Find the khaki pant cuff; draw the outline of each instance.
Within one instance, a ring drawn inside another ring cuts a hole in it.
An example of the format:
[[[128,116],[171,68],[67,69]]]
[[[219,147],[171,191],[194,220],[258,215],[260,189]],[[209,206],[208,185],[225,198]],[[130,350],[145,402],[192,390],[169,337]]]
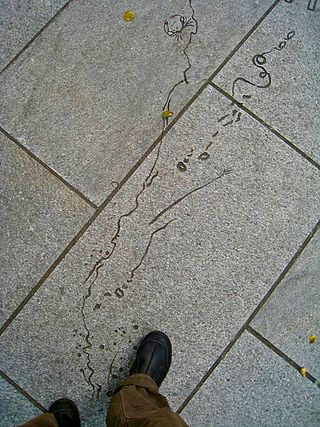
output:
[[[121,383],[118,389],[122,387],[127,386],[134,385],[142,387],[147,388],[157,393],[159,389],[157,385],[153,379],[148,375],[144,374],[134,374],[130,376],[125,380],[125,381]]]

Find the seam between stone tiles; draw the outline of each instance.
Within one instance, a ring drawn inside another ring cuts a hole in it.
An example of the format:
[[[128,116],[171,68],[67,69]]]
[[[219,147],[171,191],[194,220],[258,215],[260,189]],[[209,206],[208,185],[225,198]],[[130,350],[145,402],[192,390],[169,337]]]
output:
[[[283,359],[300,373],[300,369],[303,367],[299,365],[277,347],[260,334],[254,329],[248,325],[245,329],[261,342]],[[320,387],[320,382],[312,375],[308,372],[306,372],[306,378],[308,378],[311,382],[319,387]]]
[[[6,374],[1,370],[0,371],[0,376],[13,387],[14,387],[16,391],[17,391],[27,399],[35,406],[43,412],[46,412],[46,409],[37,401],[29,394],[14,381]]]
[[[84,224],[80,230],[72,239],[69,243],[56,259],[37,283],[4,323],[0,329],[0,337],[8,327],[34,295],[53,271],[67,254],[70,250],[77,242],[83,235],[89,227],[94,221],[102,210],[97,209],[88,221]]]
[[[234,98],[224,90],[216,84],[210,81],[210,85],[231,101],[257,121],[280,139],[300,155],[311,163],[315,167],[320,171],[320,165],[294,144],[269,124],[262,119],[248,108]]]
[[[273,10],[278,4],[282,0],[275,0],[274,2],[261,17],[256,23],[248,32],[243,38],[229,54],[225,59],[218,67],[211,76],[208,80],[209,84],[213,79],[222,69],[229,61],[240,48],[260,25],[264,20]]]
[[[246,329],[250,328],[249,324],[251,323],[253,319],[261,309],[266,302],[284,278],[288,272],[295,263],[303,251],[310,241],[314,236],[320,227],[320,219],[296,252],[287,265],[281,273],[273,285],[260,302],[253,312],[246,321],[216,360],[213,364],[204,375],[199,382],[183,402],[178,409],[176,413],[180,413],[186,406],[200,389],[205,382],[224,358]]]
[[[0,131],[14,143],[22,150],[34,160],[38,163],[65,185],[74,193],[83,200],[94,209],[97,209],[98,207],[77,189],[73,186],[66,180],[62,177],[55,171],[52,169],[44,162],[23,145],[15,138],[0,126]]]
[[[0,329],[0,336],[2,335],[11,323],[17,316],[41,286],[63,259],[71,249],[83,235],[89,227],[100,214],[113,198],[120,190],[128,180],[160,142],[184,113],[192,104],[208,85],[211,81],[220,71],[245,42],[277,5],[281,0],[276,0],[259,19],[243,38],[222,62],[207,80],[187,103],[159,136],[151,145],[144,154],[129,171],[119,184],[109,195],[102,204],[98,207],[93,215],[74,237],[60,254],[38,282],[5,322]],[[12,138],[6,131],[2,131],[6,134],[12,139]],[[18,145],[22,147],[22,144],[17,141]]]
[[[285,277],[289,271],[294,265],[306,247],[315,235],[320,229],[320,219],[313,228],[307,237],[298,249],[287,265],[281,273],[278,278],[273,285],[269,290],[250,316],[245,324],[249,325],[256,316],[275,290]]]
[[[205,382],[213,372],[220,363],[226,356],[231,349],[241,336],[245,330],[245,325],[239,329],[239,330],[234,337],[228,344],[222,352],[218,357],[213,364],[203,376],[199,382],[194,388],[191,392],[186,398],[180,406],[176,412],[179,413],[183,410],[192,399],[195,395],[198,392]]]
[[[27,43],[9,62],[0,72],[0,76],[17,60],[24,51],[28,49],[31,45],[39,36],[55,19],[63,10],[69,6],[69,4],[74,0],[69,0],[62,8],[58,10],[56,14],[48,21],[44,24],[44,25]]]

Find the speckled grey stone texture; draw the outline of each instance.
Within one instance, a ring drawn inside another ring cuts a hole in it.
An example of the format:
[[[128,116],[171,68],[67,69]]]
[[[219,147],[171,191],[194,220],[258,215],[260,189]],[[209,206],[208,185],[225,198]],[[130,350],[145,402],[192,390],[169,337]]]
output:
[[[91,207],[50,173],[0,132],[0,156],[1,160],[0,169],[1,180],[0,193],[0,232],[1,236],[0,255],[1,259],[0,268],[1,285],[0,290],[0,326],[4,322],[27,295],[56,258],[94,211]]]
[[[162,128],[162,109],[169,107],[176,114],[258,20],[271,4],[272,0],[226,0],[218,3],[199,0],[188,1],[146,0],[128,3],[100,0],[92,2],[80,0],[71,3],[40,36],[32,45],[0,78],[0,125],[15,137],[95,203],[100,204],[159,135]],[[125,22],[122,17],[127,8],[133,9],[137,17],[131,22]],[[174,36],[182,28],[181,18],[188,26]]]
[[[276,426],[283,427],[317,427],[320,422],[320,392],[318,387],[302,376],[282,359],[249,333],[245,332],[196,394],[183,411],[182,415],[190,427],[251,427],[255,426],[272,427]]]
[[[165,137],[158,149],[141,166],[69,253],[42,287],[1,337],[0,361],[5,371],[45,406],[61,394],[71,396],[78,402],[87,425],[102,424],[107,405],[106,392],[112,390],[125,375],[134,356],[134,346],[144,334],[155,328],[166,331],[172,339],[174,356],[171,370],[162,388],[175,409],[182,402],[230,341],[277,278],[314,225],[319,215],[318,193],[320,185],[319,174],[316,168],[246,114],[234,115],[235,123],[225,126],[219,119],[234,108],[227,99],[210,86],[194,103]],[[186,170],[180,171],[176,165],[183,160]]]
[[[300,366],[304,366],[315,377],[320,379],[320,311],[319,307],[320,295],[320,232],[311,240],[300,257],[280,284],[254,320],[251,325],[261,334],[297,362]],[[309,339],[310,335],[316,335],[318,339],[315,343],[310,344]]]
[[[37,415],[41,415],[41,411],[32,403],[12,386],[5,380],[0,376],[0,413],[1,427],[10,427],[15,426],[24,422]]]
[[[308,0],[304,1],[294,1],[290,4],[282,0],[215,78],[214,82],[236,98],[286,137],[313,159],[319,163],[320,159],[319,133],[320,125],[320,117],[318,113],[320,106],[320,63],[319,59],[320,43],[319,31],[320,25],[320,6],[319,1],[315,11],[307,10]],[[252,60],[259,54],[255,61],[255,66]]]
[[[32,38],[67,2],[67,0],[47,0],[43,1],[35,0],[24,0],[20,1],[6,0],[0,0],[0,71],[7,65]]]

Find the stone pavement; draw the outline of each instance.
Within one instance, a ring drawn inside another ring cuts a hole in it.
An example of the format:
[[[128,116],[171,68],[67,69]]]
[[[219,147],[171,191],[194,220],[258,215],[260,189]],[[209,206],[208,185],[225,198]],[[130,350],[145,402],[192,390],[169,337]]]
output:
[[[320,426],[320,238],[319,165],[320,5],[314,0],[244,0],[108,1],[61,0],[12,2],[0,0],[0,115],[1,179],[0,408],[1,427],[15,425],[44,410],[52,400],[65,395],[74,399],[81,410],[84,426],[103,426],[110,394],[127,374],[140,338],[152,329],[163,329],[172,339],[174,354],[172,367],[162,389],[174,409],[180,412],[190,426]],[[122,16],[127,9],[135,11],[135,18],[128,23]],[[311,334],[319,337],[313,344],[308,341]],[[299,372],[303,366],[308,370],[304,377]]]

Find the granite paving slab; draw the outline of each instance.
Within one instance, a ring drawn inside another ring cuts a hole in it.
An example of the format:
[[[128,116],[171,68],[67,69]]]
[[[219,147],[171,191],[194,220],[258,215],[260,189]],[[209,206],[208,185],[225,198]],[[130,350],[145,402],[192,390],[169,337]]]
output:
[[[41,411],[31,402],[6,381],[0,377],[0,411],[1,427],[11,427],[15,425],[21,424],[31,418],[37,415],[41,414]]]
[[[266,11],[273,2],[269,0],[225,0],[219,3],[203,0],[151,1],[147,0],[127,2],[97,0],[93,2],[80,0],[72,2],[0,78],[0,125],[96,204],[101,204],[163,130],[162,112],[170,110],[174,114],[168,121],[174,117]],[[135,12],[135,19],[129,23],[124,20],[122,15],[129,8]]]
[[[80,407],[87,426],[101,425],[106,411],[108,396],[126,374],[141,336],[155,328],[166,331],[172,339],[174,355],[171,371],[162,388],[175,409],[179,406],[234,336],[272,285],[316,223],[320,209],[318,197],[320,184],[319,171],[313,165],[247,114],[237,111],[233,124],[225,127],[219,118],[234,108],[226,98],[210,86],[201,95],[162,140],[158,147],[132,176],[65,258],[1,337],[0,361],[4,371],[45,406],[62,393],[75,399]]]
[[[27,154],[7,137],[0,133],[0,173],[1,177],[0,196],[0,241],[0,275],[1,279],[0,296],[0,326],[6,320],[27,295],[50,266],[55,259],[93,213],[93,209],[84,201]]]
[[[320,389],[310,381],[300,375],[297,371],[248,332],[245,332],[218,366],[182,412],[184,418],[191,427],[237,427],[242,426],[251,427],[255,426],[272,427],[276,426],[291,427],[317,427],[320,422]]]
[[[314,11],[308,9],[308,1],[294,1],[290,3],[282,1],[268,16],[241,48],[215,78],[214,82],[246,106],[281,133],[315,161],[320,162],[319,134],[320,120],[318,112],[320,104],[320,63],[319,59],[320,41],[319,35],[320,21],[320,4],[317,5]]]
[[[251,326],[300,365],[304,367],[315,377],[320,379],[320,315],[319,311],[320,291],[319,287],[320,281],[320,236],[319,231],[310,242],[296,263],[292,268],[253,321]],[[310,344],[310,338],[314,334],[317,338],[316,342]]]
[[[67,2],[67,0],[48,0],[44,1],[30,0],[19,1],[5,0],[1,0],[0,5],[0,72],[38,32]]]

